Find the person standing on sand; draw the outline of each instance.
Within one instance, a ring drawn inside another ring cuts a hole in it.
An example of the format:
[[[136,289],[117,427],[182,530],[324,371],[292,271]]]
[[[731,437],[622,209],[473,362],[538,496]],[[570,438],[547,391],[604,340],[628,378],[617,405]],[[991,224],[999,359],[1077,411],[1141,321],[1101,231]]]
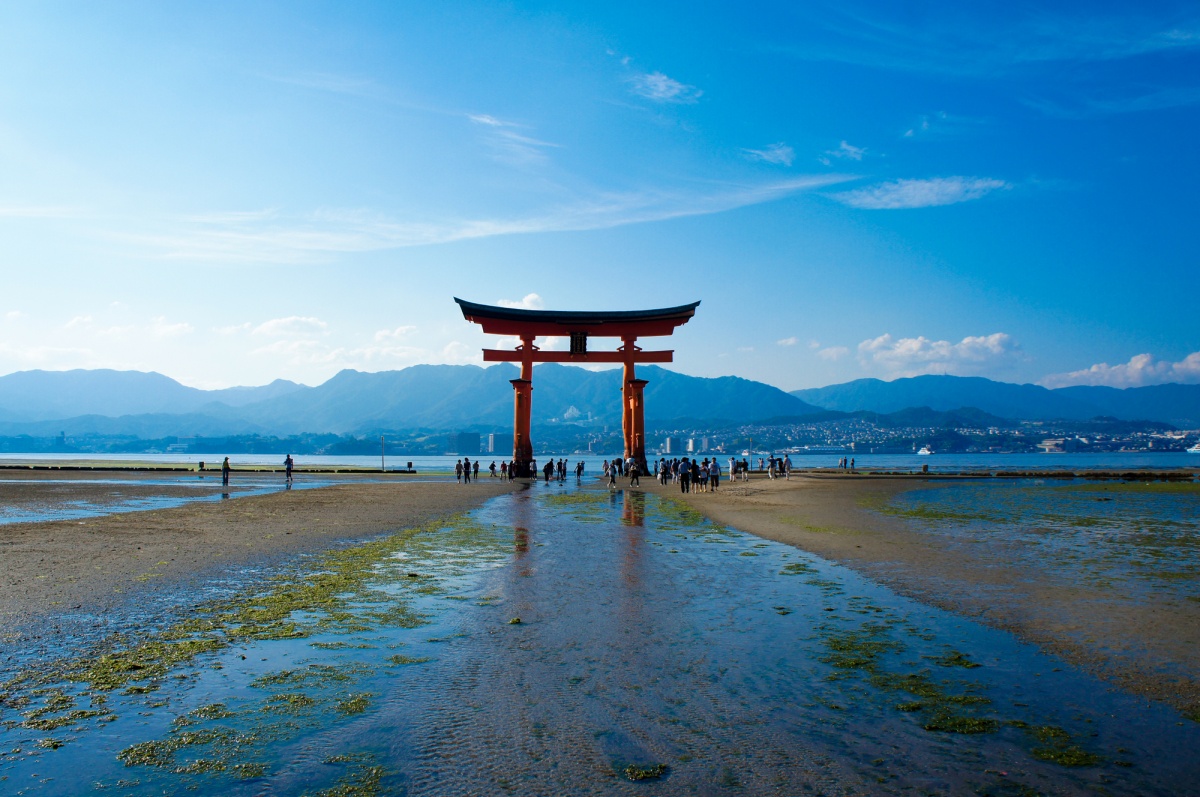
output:
[[[285,467],[285,482],[290,485],[293,479],[293,471],[294,461],[290,452],[285,459],[284,463]]]
[[[463,464],[463,469],[464,483],[471,483],[471,463],[468,457],[464,457]]]
[[[463,467],[460,461],[456,460],[455,470],[456,476],[456,481],[460,483],[462,482],[462,475]]]
[[[475,480],[478,481],[479,470],[480,464],[478,458],[473,464],[473,475]]]
[[[691,470],[686,456],[680,460],[678,475],[681,493],[690,493]]]
[[[631,463],[628,469],[630,480],[630,486],[640,486],[640,466],[634,459]]]
[[[231,469],[229,458],[225,457],[222,464],[222,486],[229,486],[230,473]]]
[[[714,457],[709,467],[709,481],[712,492],[716,492],[720,482],[721,469],[715,457]]]

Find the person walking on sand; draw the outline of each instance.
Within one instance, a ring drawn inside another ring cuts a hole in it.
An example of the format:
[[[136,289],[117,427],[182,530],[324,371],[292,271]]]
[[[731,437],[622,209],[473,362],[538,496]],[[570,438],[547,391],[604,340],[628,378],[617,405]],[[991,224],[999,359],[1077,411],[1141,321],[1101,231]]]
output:
[[[477,480],[478,482],[480,463],[478,458],[473,464],[473,476],[476,482]]]
[[[630,481],[630,486],[640,486],[640,465],[634,459],[629,466],[628,470]]]
[[[285,472],[285,480],[286,484],[291,485],[293,478],[293,471],[294,461],[290,452],[284,460]]]
[[[609,489],[615,489],[617,486],[617,472],[615,466],[610,467],[608,460],[605,460],[605,471],[608,476],[608,485]]]
[[[231,468],[229,460],[229,457],[225,457],[222,464],[222,485],[227,487],[229,484]]]
[[[456,481],[460,483],[462,482],[462,475],[463,469],[462,462],[456,460],[455,469],[456,477]]]
[[[463,469],[464,483],[471,483],[471,463],[468,457],[464,457],[463,464]]]
[[[678,475],[681,493],[690,493],[691,471],[690,466],[686,457],[681,459]]]
[[[715,493],[717,490],[719,485],[721,470],[720,466],[716,458],[714,457],[709,467],[709,481],[711,489]]]

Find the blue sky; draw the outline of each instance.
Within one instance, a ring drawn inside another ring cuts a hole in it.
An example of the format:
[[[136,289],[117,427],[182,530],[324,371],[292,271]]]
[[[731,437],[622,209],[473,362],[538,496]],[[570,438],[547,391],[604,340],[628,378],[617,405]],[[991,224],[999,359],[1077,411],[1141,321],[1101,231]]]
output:
[[[675,369],[700,376],[739,375],[793,390],[859,378],[948,373],[1058,385],[1200,382],[1197,239],[1200,112],[1200,9],[1193,3],[944,3],[728,4],[560,3],[27,3],[0,5],[0,371],[99,367],[156,370],[200,388],[262,383],[281,377],[315,385],[345,367],[380,371],[421,363],[473,363],[489,340],[463,320],[451,298],[559,309],[632,309],[703,301],[695,319],[673,337],[644,344],[676,349]]]

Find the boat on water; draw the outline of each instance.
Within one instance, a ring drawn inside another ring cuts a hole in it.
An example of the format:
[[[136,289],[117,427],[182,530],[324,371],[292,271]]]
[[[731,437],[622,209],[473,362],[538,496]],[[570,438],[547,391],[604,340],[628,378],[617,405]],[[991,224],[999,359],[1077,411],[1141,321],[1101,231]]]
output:
[[[1196,444],[1186,450],[1187,453],[1192,454],[1200,454],[1200,442],[1197,442]]]
[[[926,445],[917,451],[917,455],[924,456],[932,455],[934,453],[930,446]]]

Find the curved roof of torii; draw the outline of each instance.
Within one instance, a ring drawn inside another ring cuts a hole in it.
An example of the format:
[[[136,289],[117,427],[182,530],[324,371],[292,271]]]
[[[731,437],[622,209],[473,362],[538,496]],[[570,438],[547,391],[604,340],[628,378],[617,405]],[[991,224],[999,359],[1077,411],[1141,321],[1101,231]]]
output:
[[[466,301],[456,297],[455,301],[460,305],[465,319],[481,325],[485,333],[507,335],[560,336],[575,332],[587,332],[589,336],[606,337],[670,335],[676,327],[683,325],[692,318],[700,302],[669,308],[637,311],[567,311],[531,310],[484,305]]]

